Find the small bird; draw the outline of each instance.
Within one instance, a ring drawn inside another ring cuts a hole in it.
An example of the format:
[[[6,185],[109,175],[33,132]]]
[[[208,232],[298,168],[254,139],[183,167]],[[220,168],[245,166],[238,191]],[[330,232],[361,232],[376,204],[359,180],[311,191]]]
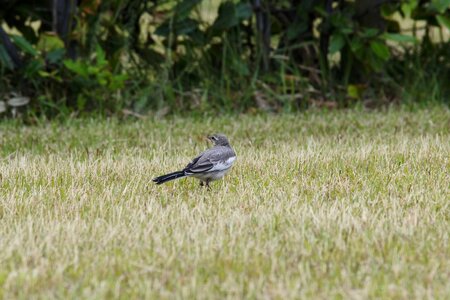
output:
[[[200,185],[210,188],[209,183],[212,181],[220,179],[230,170],[236,158],[236,154],[230,144],[226,136],[222,134],[215,134],[207,137],[215,145],[211,148],[204,151],[190,162],[183,170],[171,173],[154,178],[153,180],[157,185],[176,179],[186,177],[194,177],[200,180]]]

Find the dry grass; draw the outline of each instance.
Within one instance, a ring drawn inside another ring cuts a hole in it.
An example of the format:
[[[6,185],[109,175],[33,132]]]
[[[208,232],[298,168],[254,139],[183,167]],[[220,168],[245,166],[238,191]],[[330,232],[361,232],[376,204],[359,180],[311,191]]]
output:
[[[450,217],[450,111],[440,107],[428,110],[376,112],[346,111],[329,113],[313,112],[297,115],[226,118],[215,120],[178,119],[161,121],[151,120],[121,124],[117,121],[73,121],[63,125],[53,124],[34,127],[15,126],[12,122],[1,125],[0,240],[0,296],[6,299],[53,298],[125,299],[160,298],[291,298],[352,299],[385,298],[401,299],[450,298],[450,250],[449,239]],[[227,132],[238,154],[237,164],[224,181],[214,183],[212,192],[199,188],[195,179],[184,179],[157,187],[150,182],[152,177],[181,167],[207,145],[200,136],[215,131]]]

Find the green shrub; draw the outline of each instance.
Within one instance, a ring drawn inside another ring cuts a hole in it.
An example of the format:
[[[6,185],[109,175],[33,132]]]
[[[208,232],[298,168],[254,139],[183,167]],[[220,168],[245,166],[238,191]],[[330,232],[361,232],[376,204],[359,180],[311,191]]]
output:
[[[222,110],[247,111],[256,108],[270,110],[292,110],[305,108],[311,105],[344,106],[359,102],[384,103],[402,99],[422,102],[433,101],[449,102],[449,58],[450,0],[371,1],[366,0],[348,1],[287,1],[262,0],[246,1],[203,1],[199,0],[161,1],[84,1],[76,7],[76,2],[52,1],[53,7],[28,1],[11,2],[0,14],[1,25],[0,30],[0,97],[7,98],[11,91],[31,98],[31,106],[35,112],[50,115],[65,112],[96,111],[102,113],[116,113],[125,108],[141,112],[151,109],[168,111],[197,110]],[[411,31],[401,30],[402,20],[407,20],[412,24]],[[432,39],[431,31],[439,31],[440,40]],[[212,19],[210,10],[204,7],[208,4],[216,8]]]

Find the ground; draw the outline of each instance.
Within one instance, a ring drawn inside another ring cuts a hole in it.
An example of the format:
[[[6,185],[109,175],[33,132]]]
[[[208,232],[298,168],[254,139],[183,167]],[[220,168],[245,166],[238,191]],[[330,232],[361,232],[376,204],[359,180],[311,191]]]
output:
[[[311,111],[301,114],[226,117],[152,119],[131,121],[85,119],[31,126],[25,126],[9,121],[0,124],[0,266],[0,297],[7,299],[52,298],[121,299],[166,298],[289,298],[352,299],[383,298],[401,299],[450,298],[450,111],[443,107],[416,110],[396,109],[368,112],[357,110],[329,112]],[[204,136],[214,132],[226,133],[239,156],[231,172],[221,181],[212,183],[211,191],[200,187],[195,179],[188,178],[157,186],[150,181],[155,176],[184,167],[190,159],[207,147]]]

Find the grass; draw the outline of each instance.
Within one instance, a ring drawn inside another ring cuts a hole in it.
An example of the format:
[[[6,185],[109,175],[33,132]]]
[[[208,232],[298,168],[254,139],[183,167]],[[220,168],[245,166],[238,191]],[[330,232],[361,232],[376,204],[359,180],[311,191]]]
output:
[[[450,250],[449,239],[450,217],[450,111],[446,108],[436,107],[413,112],[399,109],[369,113],[355,110],[332,112],[311,111],[304,114],[272,116],[250,116],[198,119],[179,118],[133,122],[121,122],[117,120],[79,120],[28,127],[6,122],[0,125],[1,160],[0,169],[0,297],[7,299],[60,299],[227,298],[275,298],[356,299],[379,298],[405,299],[450,298]],[[211,192],[202,189],[194,179],[183,179],[160,186],[150,183],[152,177],[181,168],[195,155],[207,146],[201,136],[218,131],[228,134],[239,156],[235,167],[223,181],[213,183]]]

